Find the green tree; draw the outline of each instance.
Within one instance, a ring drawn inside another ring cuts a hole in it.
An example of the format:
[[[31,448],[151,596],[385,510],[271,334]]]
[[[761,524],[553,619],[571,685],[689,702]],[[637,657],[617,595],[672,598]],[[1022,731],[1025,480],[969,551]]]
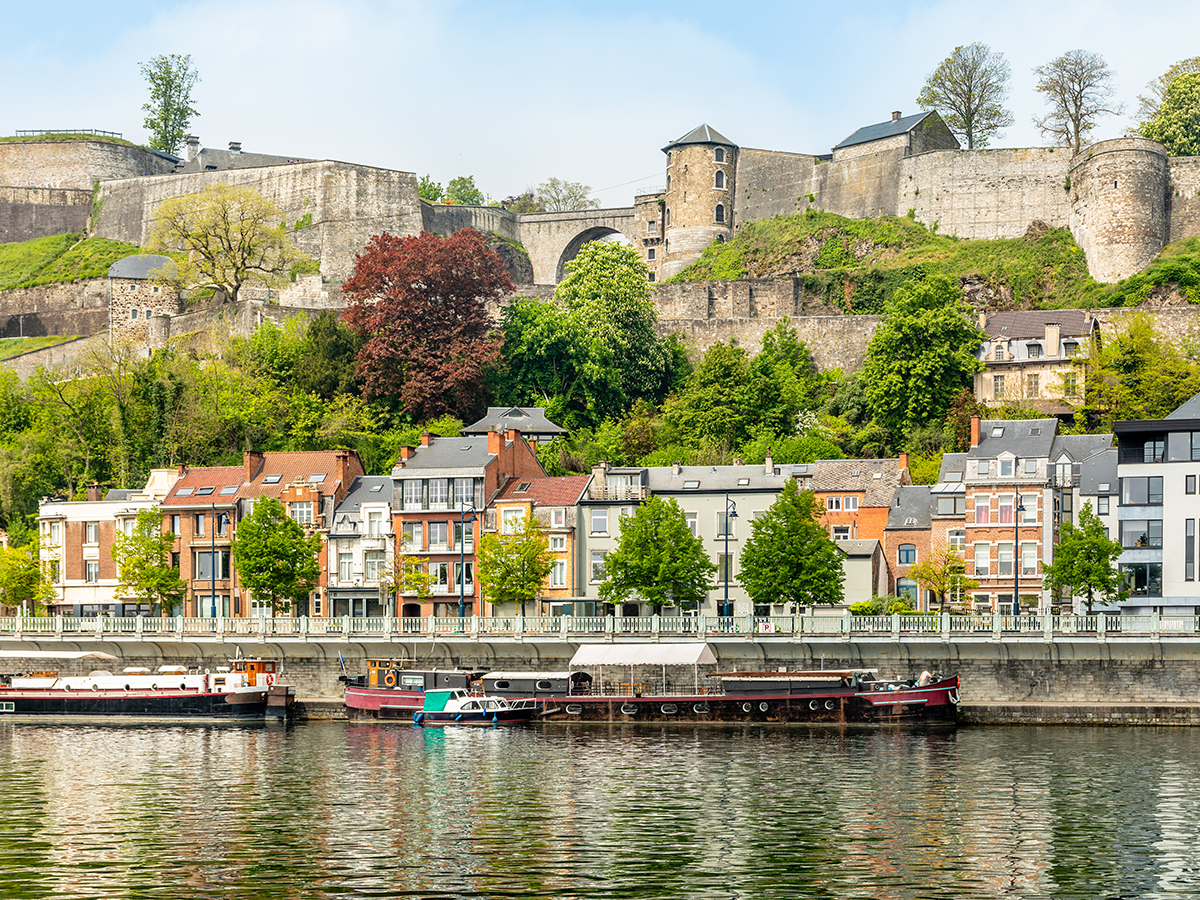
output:
[[[959,598],[969,603],[968,592],[979,587],[979,582],[967,576],[965,559],[949,546],[942,546],[932,552],[909,570],[909,576],[915,580],[923,587],[937,596],[939,604],[944,608],[948,598]]]
[[[418,188],[418,192],[420,199],[433,203],[439,202],[443,200],[445,193],[441,183],[434,181],[430,175],[426,174],[419,179]]]
[[[1200,156],[1200,73],[1181,75],[1173,80],[1167,88],[1161,107],[1153,118],[1142,123],[1139,130],[1142,135],[1162,143],[1170,156]]]
[[[1078,526],[1065,520],[1061,527],[1059,542],[1054,549],[1054,561],[1045,569],[1044,580],[1047,588],[1056,592],[1067,591],[1070,596],[1081,597],[1086,601],[1088,615],[1092,613],[1093,604],[1098,600],[1105,604],[1120,602],[1126,595],[1123,580],[1114,563],[1123,551],[1120,542],[1110,539],[1103,524],[1087,501],[1080,510]]]
[[[621,518],[619,547],[605,558],[605,579],[599,591],[602,600],[615,605],[635,595],[657,612],[664,606],[698,609],[708,592],[711,578],[718,568],[708,557],[701,539],[692,534],[682,510],[674,499],[656,496],[639,508],[633,516]]]
[[[983,367],[976,354],[985,335],[967,319],[968,312],[959,287],[943,276],[931,275],[922,281],[910,283],[900,288],[885,306],[884,320],[871,339],[863,372],[867,402],[876,424],[901,432],[929,422],[943,420],[955,395],[972,384],[972,375]]]
[[[114,533],[112,555],[117,567],[118,593],[138,603],[161,609],[164,614],[173,615],[184,600],[187,586],[171,562],[176,535],[163,531],[161,509],[156,507],[139,511],[132,533],[126,534],[119,529]]]
[[[532,516],[526,516],[520,531],[510,534],[486,534],[482,537],[478,556],[477,571],[483,598],[494,606],[510,602],[520,605],[521,616],[525,616],[525,604],[539,597],[552,565],[546,534]]]
[[[288,516],[281,501],[264,496],[255,502],[252,512],[238,526],[232,549],[240,580],[260,605],[269,607],[272,614],[290,609],[291,602],[305,599],[316,585],[320,575],[318,557],[321,547],[320,534],[307,534],[301,525]]]
[[[1083,50],[1074,50],[1032,70],[1038,79],[1035,90],[1045,95],[1045,102],[1051,107],[1044,117],[1034,117],[1034,122],[1044,135],[1048,135],[1077,154],[1100,118],[1105,115],[1115,115],[1121,113],[1121,105],[1112,103],[1115,90],[1113,83],[1114,74],[1099,54]]]
[[[295,384],[298,389],[331,401],[335,396],[358,393],[356,370],[360,341],[334,310],[323,310],[308,326],[299,357],[294,364]]]
[[[916,101],[922,110],[936,109],[951,132],[965,142],[968,149],[985,148],[1000,129],[1010,126],[1014,123],[1012,113],[1002,107],[1008,93],[1010,68],[1002,53],[994,52],[985,44],[977,42],[964,46],[958,46],[928,77]]]
[[[142,126],[151,134],[150,147],[174,154],[180,150],[191,120],[200,115],[192,105],[192,89],[200,79],[198,71],[192,67],[190,55],[166,54],[153,57],[149,62],[139,64],[141,73],[150,88],[150,100],[141,108],[147,115]]]
[[[446,188],[444,198],[446,203],[454,205],[465,205],[480,206],[485,203],[485,196],[476,185],[473,176],[460,176],[450,180]]]
[[[751,522],[751,535],[742,551],[740,580],[754,604],[790,603],[798,606],[834,605],[842,602],[844,576],[842,554],[819,523],[820,510],[812,492],[799,490],[794,480],[788,480],[782,492],[767,510]]]
[[[1175,79],[1182,75],[1200,73],[1200,55],[1179,62],[1173,65],[1162,75],[1147,84],[1147,95],[1139,95],[1136,119],[1141,122],[1147,122],[1157,117],[1168,88]]]
[[[591,187],[580,183],[561,180],[555,177],[550,178],[537,186],[534,201],[541,211],[554,212],[598,208],[600,204],[599,200],[589,197]]]
[[[54,590],[40,562],[37,540],[24,547],[0,547],[0,606],[29,615],[35,615],[55,598]]]
[[[276,205],[252,188],[216,181],[199,193],[182,195],[163,200],[155,210],[148,248],[153,253],[177,253],[174,265],[162,274],[163,279],[194,290],[219,290],[234,302],[244,284],[260,284],[266,287],[280,287],[286,282],[289,270],[296,262],[308,259],[294,245],[282,222],[283,214]]]

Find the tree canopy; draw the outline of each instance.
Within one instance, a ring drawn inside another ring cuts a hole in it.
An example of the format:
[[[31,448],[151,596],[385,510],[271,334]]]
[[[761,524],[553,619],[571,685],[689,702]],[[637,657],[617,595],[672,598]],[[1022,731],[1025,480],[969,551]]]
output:
[[[539,598],[552,565],[546,533],[532,516],[525,516],[520,530],[510,534],[486,534],[482,537],[478,555],[477,572],[483,598],[493,605],[508,603],[519,604],[521,613],[525,615],[525,604]]]
[[[617,549],[606,556],[604,565],[605,577],[599,591],[602,601],[615,604],[636,596],[656,611],[667,605],[685,609],[697,609],[707,595],[711,578],[718,568],[709,558],[699,537],[692,534],[682,510],[673,498],[654,496],[632,515],[620,519],[620,537]]]
[[[1138,107],[1136,115],[1136,119],[1141,122],[1147,122],[1157,117],[1168,88],[1175,79],[1182,75],[1200,73],[1200,55],[1181,61],[1173,65],[1162,75],[1147,84],[1147,94],[1138,96]]]
[[[174,155],[179,152],[191,120],[200,115],[192,105],[192,89],[200,79],[198,71],[192,67],[190,55],[166,54],[153,57],[148,62],[139,64],[140,70],[150,89],[150,100],[141,108],[147,115],[142,126],[152,135],[148,146]]]
[[[1172,80],[1166,90],[1162,103],[1154,117],[1142,123],[1139,130],[1142,135],[1162,143],[1170,156],[1200,156],[1200,73],[1181,74]]]
[[[1090,501],[1086,501],[1080,511],[1078,526],[1067,520],[1061,526],[1059,542],[1054,549],[1054,561],[1044,569],[1044,586],[1053,591],[1064,591],[1085,601],[1089,616],[1097,599],[1104,604],[1119,602],[1126,594],[1120,573],[1115,564],[1122,551],[1120,542],[1110,539],[1102,522],[1094,512]]]
[[[821,511],[811,491],[800,491],[795,480],[789,480],[775,501],[764,513],[751,520],[751,535],[741,553],[739,578],[754,604],[795,604],[798,608],[842,603],[844,576],[842,554],[818,521]]]
[[[936,109],[949,129],[971,149],[987,147],[991,140],[1000,130],[1013,124],[1013,116],[1003,105],[1009,90],[1010,68],[1002,53],[992,51],[988,45],[976,42],[965,46],[958,46],[928,77],[916,101],[922,109]]]
[[[431,203],[435,203],[442,200],[444,196],[444,189],[441,183],[435,181],[428,173],[420,177],[418,184],[418,194],[421,199]]]
[[[308,535],[300,524],[288,516],[282,503],[274,498],[262,497],[255,502],[252,512],[238,524],[232,550],[240,580],[259,604],[270,609],[272,615],[290,609],[291,602],[304,600],[317,584],[321,573],[318,555],[321,549],[321,536],[315,532]]]
[[[34,615],[55,598],[55,593],[40,562],[37,541],[22,547],[0,547],[0,606],[8,610],[7,614],[18,612],[28,615]]]
[[[1121,113],[1121,105],[1113,102],[1115,87],[1113,83],[1114,74],[1100,54],[1083,50],[1072,50],[1044,65],[1035,67],[1033,71],[1037,78],[1036,90],[1044,95],[1050,110],[1043,117],[1034,117],[1034,123],[1042,132],[1077,153],[1101,117]]]
[[[946,544],[934,550],[909,570],[909,576],[937,597],[944,610],[948,599],[968,605],[970,601],[969,592],[979,587],[979,582],[966,575],[966,565],[964,557]]]
[[[117,567],[118,595],[160,610],[165,614],[174,614],[185,598],[187,586],[171,562],[176,535],[163,531],[161,510],[158,506],[139,511],[132,533],[126,534],[119,529],[114,534],[112,554]]]
[[[591,187],[581,183],[562,180],[556,177],[550,177],[544,182],[538,185],[535,192],[535,199],[542,211],[552,212],[580,210],[600,207],[599,199],[590,198]]]
[[[298,263],[311,261],[295,247],[282,223],[283,215],[276,205],[252,188],[215,181],[199,193],[167,198],[155,209],[148,247],[154,253],[175,254],[174,266],[161,273],[164,279],[194,290],[219,290],[235,302],[243,285],[256,284],[274,288],[284,284],[291,268]]]
[[[474,176],[460,176],[450,180],[446,187],[444,197],[445,202],[452,205],[470,205],[479,206],[484,204],[486,199],[484,194],[475,184]]]
[[[963,301],[961,289],[944,276],[931,275],[919,282],[912,282],[898,289],[885,307],[884,319],[871,339],[863,372],[867,401],[875,422],[900,433],[926,423],[943,420],[953,399],[963,388],[970,387],[973,374],[983,367],[976,355],[985,335],[967,319],[969,311]]]
[[[374,236],[357,259],[353,275],[342,287],[348,302],[342,318],[361,341],[357,372],[368,398],[389,398],[417,421],[450,412],[468,420],[485,408],[484,374],[500,358],[500,341],[493,336],[486,305],[513,289],[504,265],[475,229],[465,229],[445,238],[426,232],[405,238],[386,234]]]

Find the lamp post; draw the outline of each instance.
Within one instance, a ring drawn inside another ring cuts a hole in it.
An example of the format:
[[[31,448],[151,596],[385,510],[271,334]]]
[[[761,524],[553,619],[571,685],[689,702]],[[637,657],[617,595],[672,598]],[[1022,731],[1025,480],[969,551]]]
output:
[[[460,531],[459,535],[460,555],[460,562],[459,581],[460,591],[458,617],[461,619],[465,617],[465,546],[466,524],[473,524],[477,519],[475,507],[471,506],[462,510],[460,514]],[[469,511],[470,517],[466,518]]]
[[[215,502],[211,504],[212,514],[212,522],[210,536],[210,596],[211,616],[215,621],[216,615],[215,590],[215,573],[216,567],[215,544],[215,538],[217,526],[217,522]]]
[[[1025,510],[1019,490],[1019,485],[1015,485],[1014,526],[1013,569],[1014,582],[1013,605],[1013,618],[1019,616],[1019,587],[1020,553],[1019,528],[1022,515]]]
[[[722,575],[724,583],[724,600],[720,615],[727,616],[731,615],[729,599],[730,564],[729,553],[729,534],[731,530],[730,520],[737,517],[736,503],[730,499],[728,493],[725,493],[725,502],[724,543],[724,563]]]

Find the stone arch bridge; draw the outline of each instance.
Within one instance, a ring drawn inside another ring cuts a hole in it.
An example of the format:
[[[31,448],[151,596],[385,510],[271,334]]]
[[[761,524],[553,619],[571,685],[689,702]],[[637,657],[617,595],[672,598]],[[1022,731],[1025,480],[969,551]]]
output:
[[[579,211],[524,214],[517,217],[519,239],[528,253],[533,267],[535,284],[557,284],[565,276],[565,266],[578,252],[585,243],[619,233],[632,242],[636,241],[634,207],[624,208],[584,210]]]

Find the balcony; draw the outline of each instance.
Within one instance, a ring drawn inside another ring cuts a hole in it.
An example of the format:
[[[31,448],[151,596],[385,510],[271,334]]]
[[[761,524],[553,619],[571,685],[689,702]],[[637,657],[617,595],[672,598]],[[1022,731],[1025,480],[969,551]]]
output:
[[[593,500],[614,501],[629,501],[640,502],[646,499],[649,492],[646,486],[601,486],[593,485],[589,490],[589,498]]]

